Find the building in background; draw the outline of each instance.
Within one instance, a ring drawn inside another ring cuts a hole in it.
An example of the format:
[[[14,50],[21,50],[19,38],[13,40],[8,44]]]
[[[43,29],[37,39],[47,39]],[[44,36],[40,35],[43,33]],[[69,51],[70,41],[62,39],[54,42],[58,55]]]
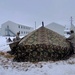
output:
[[[70,27],[65,27],[64,34],[64,35],[67,39],[70,35],[70,30],[73,30],[75,33],[75,27],[72,23]]]
[[[70,28],[70,30],[74,30],[75,33],[75,26],[72,24]]]
[[[47,28],[54,31],[55,32],[56,32],[61,35],[64,36],[64,32],[65,26],[64,26],[53,22],[45,26]]]
[[[71,23],[70,30],[74,30],[75,33],[75,27],[73,23],[73,19],[71,15]]]
[[[31,27],[19,24],[15,23],[11,21],[8,21],[4,23],[1,25],[1,35],[6,36],[15,36],[17,32],[20,32],[20,36],[24,36],[33,31],[34,29]]]
[[[45,26],[47,28],[53,30],[53,31],[58,33],[59,34],[63,36],[68,37],[70,36],[70,30],[74,30],[75,33],[75,27],[72,23],[70,27],[61,25],[53,22],[54,23],[51,23]]]

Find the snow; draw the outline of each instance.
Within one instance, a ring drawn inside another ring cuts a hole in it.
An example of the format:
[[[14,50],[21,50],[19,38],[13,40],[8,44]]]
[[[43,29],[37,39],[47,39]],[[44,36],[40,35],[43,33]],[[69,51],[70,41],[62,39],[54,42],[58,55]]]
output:
[[[0,36],[0,51],[6,51],[10,50],[9,44],[8,46],[7,43],[8,45],[7,41],[7,37],[4,37]]]
[[[0,36],[0,52],[4,52],[4,54],[0,54],[0,75],[75,75],[75,58],[73,57],[71,57],[67,60],[58,61],[54,62],[55,61],[41,62],[36,63],[26,62],[13,62],[13,57],[9,58],[5,57],[9,54],[5,53],[10,50],[10,48],[8,44],[9,44],[6,40],[8,39],[5,39],[9,37],[4,37]],[[10,38],[13,39],[13,37]]]

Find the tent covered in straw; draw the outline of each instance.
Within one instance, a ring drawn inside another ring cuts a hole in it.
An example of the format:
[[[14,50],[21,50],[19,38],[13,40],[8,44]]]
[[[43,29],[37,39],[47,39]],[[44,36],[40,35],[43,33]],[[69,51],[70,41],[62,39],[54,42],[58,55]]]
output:
[[[43,61],[54,60],[58,60],[66,58],[71,52],[72,50],[70,47],[70,46],[69,42],[66,41],[64,37],[55,32],[44,27],[44,23],[42,21],[42,26],[36,30],[32,32],[26,36],[24,37],[18,42],[10,44],[10,46],[12,50],[10,51],[12,51],[14,55],[16,55],[14,59],[14,60],[21,61],[35,61],[33,62],[38,61]]]

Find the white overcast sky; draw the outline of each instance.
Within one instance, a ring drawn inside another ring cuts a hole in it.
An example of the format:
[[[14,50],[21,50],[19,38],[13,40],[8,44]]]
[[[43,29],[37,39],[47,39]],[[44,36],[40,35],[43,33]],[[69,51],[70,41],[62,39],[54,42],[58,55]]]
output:
[[[35,20],[36,22],[37,27],[42,24],[40,23],[43,21],[45,22],[45,26],[46,25],[52,22],[55,22],[62,25],[70,25],[70,18],[72,15],[73,19],[73,24],[75,24],[75,0],[0,0],[0,25],[5,22],[9,20],[17,23],[30,26],[35,27]]]

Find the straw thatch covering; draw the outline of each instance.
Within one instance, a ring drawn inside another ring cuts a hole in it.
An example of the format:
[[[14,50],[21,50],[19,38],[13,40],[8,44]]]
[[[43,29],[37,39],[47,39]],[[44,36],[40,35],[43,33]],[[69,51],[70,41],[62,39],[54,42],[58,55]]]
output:
[[[46,28],[42,25],[43,26],[38,29],[32,32],[26,36],[21,39],[20,41],[15,44],[13,45],[16,45],[12,48],[12,52],[14,52],[15,56],[16,54],[15,60],[20,61],[41,61],[56,60],[63,59],[67,57],[71,52],[72,51],[70,47],[70,44],[66,41],[64,37],[55,32],[53,32],[53,31]],[[12,47],[12,44],[10,44],[10,47]]]

